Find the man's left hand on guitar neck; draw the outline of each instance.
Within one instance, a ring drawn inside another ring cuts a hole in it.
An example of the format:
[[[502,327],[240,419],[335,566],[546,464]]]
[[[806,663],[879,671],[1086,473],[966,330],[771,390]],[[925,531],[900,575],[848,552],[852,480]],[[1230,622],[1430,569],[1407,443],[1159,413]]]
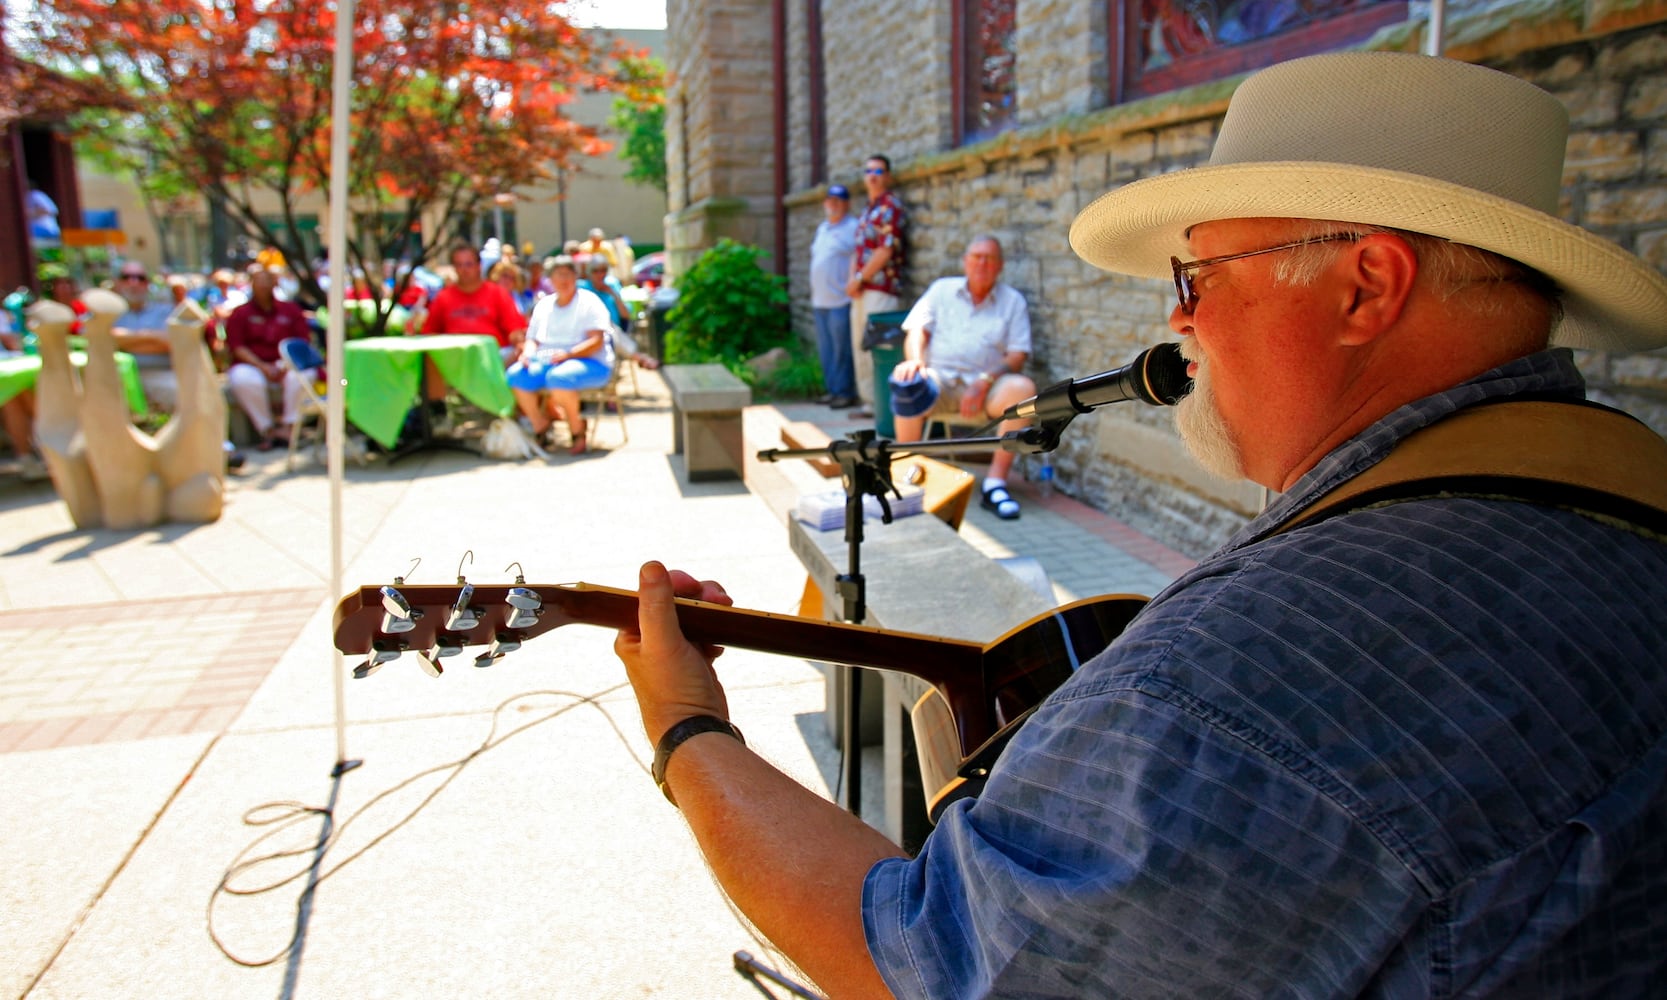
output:
[[[673,600],[679,596],[732,607],[733,601],[715,581],[699,581],[681,570],[669,571],[657,561],[642,566],[639,583],[639,629],[619,631],[614,646],[637,696],[646,734],[655,743],[673,726],[689,717],[708,716],[729,720],[726,696],[711,663],[723,650],[718,646],[697,647],[685,638],[678,625]]]

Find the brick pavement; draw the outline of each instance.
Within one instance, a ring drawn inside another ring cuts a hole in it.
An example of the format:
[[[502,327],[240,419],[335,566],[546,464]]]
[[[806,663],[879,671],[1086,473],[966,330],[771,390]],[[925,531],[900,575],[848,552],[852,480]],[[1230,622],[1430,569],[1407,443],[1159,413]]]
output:
[[[105,743],[161,736],[223,731],[235,718],[324,597],[323,589],[304,589],[0,612],[0,647],[13,652],[0,663],[0,753]]]

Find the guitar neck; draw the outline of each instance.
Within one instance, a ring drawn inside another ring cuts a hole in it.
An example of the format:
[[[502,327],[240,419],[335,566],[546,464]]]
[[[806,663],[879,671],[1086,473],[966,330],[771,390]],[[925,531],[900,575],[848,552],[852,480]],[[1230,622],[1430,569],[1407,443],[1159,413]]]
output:
[[[420,651],[442,640],[462,645],[485,645],[502,636],[520,643],[566,624],[584,624],[619,629],[637,626],[637,593],[619,589],[581,583],[557,585],[522,585],[542,600],[542,608],[532,618],[516,623],[509,585],[475,585],[467,604],[479,612],[477,626],[465,632],[448,631],[445,626],[461,591],[459,586],[401,585],[396,589],[412,611],[406,630],[384,633],[386,603],[382,587],[364,587],[342,599],[335,614],[335,645],[346,654],[370,653],[378,644]],[[934,684],[953,684],[980,675],[984,646],[972,642],[732,607],[680,598],[675,601],[680,628],[691,641],[824,661],[845,663],[903,671]]]

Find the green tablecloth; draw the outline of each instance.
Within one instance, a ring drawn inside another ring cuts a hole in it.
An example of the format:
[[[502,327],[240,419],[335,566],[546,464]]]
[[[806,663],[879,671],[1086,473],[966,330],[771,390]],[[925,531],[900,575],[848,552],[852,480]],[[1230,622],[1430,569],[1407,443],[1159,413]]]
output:
[[[499,416],[508,416],[514,410],[514,399],[507,383],[497,341],[492,336],[439,334],[356,339],[344,344],[345,404],[347,418],[385,448],[396,446],[406,416],[420,393],[424,357],[430,358],[449,385],[472,404]]]
[[[23,391],[32,388],[36,383],[41,365],[38,355],[18,355],[0,359],[0,404],[5,403]],[[134,358],[129,354],[117,351],[115,358],[130,409],[136,414],[145,414],[147,406]],[[70,355],[73,364],[78,368],[84,366],[86,359],[85,353],[72,351]]]

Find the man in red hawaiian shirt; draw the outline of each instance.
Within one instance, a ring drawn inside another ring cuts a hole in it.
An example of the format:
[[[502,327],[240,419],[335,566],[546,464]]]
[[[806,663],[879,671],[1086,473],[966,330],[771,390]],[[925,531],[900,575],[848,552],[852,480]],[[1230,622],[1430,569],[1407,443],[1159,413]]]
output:
[[[858,221],[857,246],[847,292],[852,299],[851,330],[857,390],[863,404],[852,416],[872,417],[874,372],[872,355],[861,347],[868,315],[899,309],[904,262],[906,217],[902,204],[891,191],[892,181],[891,163],[885,155],[874,154],[865,161],[863,175],[869,203]]]

